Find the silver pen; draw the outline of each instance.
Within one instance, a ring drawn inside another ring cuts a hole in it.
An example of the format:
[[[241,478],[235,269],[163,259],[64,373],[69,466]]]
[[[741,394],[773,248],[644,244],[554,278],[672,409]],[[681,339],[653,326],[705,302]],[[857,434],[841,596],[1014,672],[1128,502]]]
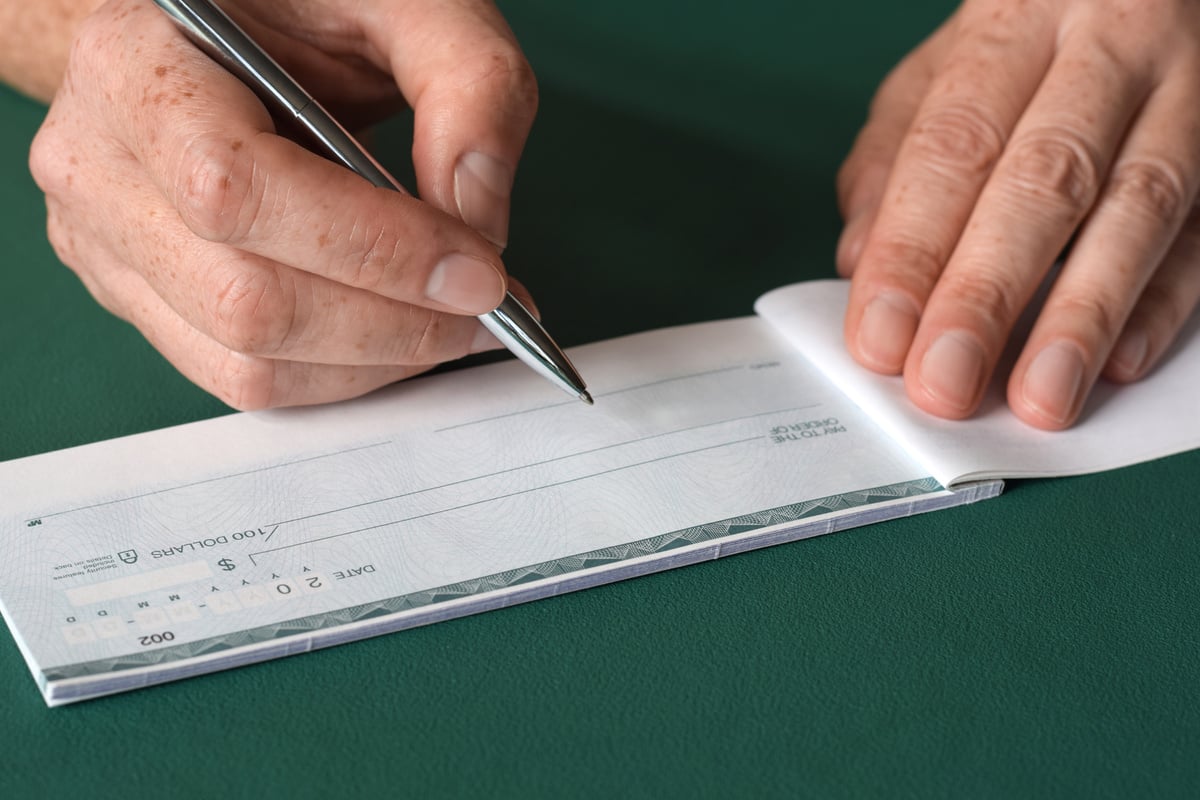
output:
[[[208,0],[153,0],[200,49],[241,80],[264,100],[302,126],[320,146],[323,154],[352,170],[376,186],[405,193],[403,187],[315,100],[218,7]],[[509,292],[496,309],[479,317],[483,325],[516,356],[561,389],[590,405],[593,401],[582,378],[567,357],[524,305]]]

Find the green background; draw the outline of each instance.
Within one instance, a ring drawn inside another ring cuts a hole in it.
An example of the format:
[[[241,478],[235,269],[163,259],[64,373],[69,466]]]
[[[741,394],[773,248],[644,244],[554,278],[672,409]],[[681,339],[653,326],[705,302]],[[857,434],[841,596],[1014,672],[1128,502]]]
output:
[[[46,710],[10,636],[0,634],[0,796],[556,796],[1193,796],[1200,787],[1200,522],[1200,451],[1083,479],[1017,482],[998,500],[776,548],[297,657],[53,710]],[[829,276],[838,229],[832,181],[881,76],[950,10],[949,2],[745,0],[741,2],[509,0],[501,3],[541,79],[542,109],[518,180],[508,264],[534,292],[554,333],[567,345],[666,324],[746,314],[758,292],[794,279]],[[26,149],[45,109],[0,90],[0,343],[0,460],[227,413],[227,409],[177,375],[131,328],[103,312],[55,258],[43,235],[44,209],[26,168]],[[402,134],[380,154],[402,173]]]

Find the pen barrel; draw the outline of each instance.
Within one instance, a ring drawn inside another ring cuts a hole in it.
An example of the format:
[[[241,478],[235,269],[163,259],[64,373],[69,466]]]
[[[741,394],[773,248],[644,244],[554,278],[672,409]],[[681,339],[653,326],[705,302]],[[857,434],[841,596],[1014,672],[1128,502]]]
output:
[[[330,115],[311,97],[308,105],[295,114],[295,119],[310,135],[320,143],[327,156],[339,162],[378,187],[390,189],[408,195],[404,187],[372,156]]]
[[[156,4],[174,20],[193,43],[258,95],[269,108],[280,109],[311,136],[323,154],[364,177],[374,185],[407,194],[406,190],[300,85],[221,9],[206,0],[154,0]]]
[[[479,317],[481,322],[505,347],[536,372],[571,395],[580,396],[586,388],[586,384],[574,366],[528,309],[512,293],[506,293],[504,301],[494,311]]]
[[[166,13],[201,50],[254,91],[271,107],[285,108],[293,112],[303,108],[312,100],[311,96],[291,78],[285,70],[267,54],[221,9],[206,0],[154,0],[155,4]]]
[[[311,136],[319,153],[356,173],[377,187],[409,194],[329,113],[221,9],[208,0],[153,0],[198,47],[257,94],[269,108],[288,116]],[[508,293],[498,308],[478,318],[518,358],[567,393],[591,402],[584,382],[570,361],[528,309],[512,293]]]

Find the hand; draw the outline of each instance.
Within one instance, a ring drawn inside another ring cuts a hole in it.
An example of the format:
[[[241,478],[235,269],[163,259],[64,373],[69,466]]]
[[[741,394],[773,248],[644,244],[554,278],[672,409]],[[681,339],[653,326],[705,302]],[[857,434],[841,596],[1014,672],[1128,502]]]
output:
[[[839,198],[846,224],[838,250],[838,272],[854,279],[844,332],[855,359],[880,373],[903,373],[907,392],[915,404],[939,417],[962,418],[974,412],[1017,318],[1072,235],[1075,241],[1007,381],[1011,411],[1031,425],[1054,430],[1072,425],[1099,374],[1117,382],[1137,381],[1160,359],[1200,299],[1200,216],[1194,210],[1200,176],[1200,5],[1192,0],[969,0],[886,79],[873,103],[871,114],[839,176]]]
[[[93,13],[78,30],[62,84],[31,150],[31,170],[47,197],[49,235],[57,252],[105,307],[134,324],[185,375],[232,406],[243,409],[321,402],[354,396],[469,352],[498,346],[474,318],[500,304],[508,281],[497,251],[505,244],[512,177],[536,108],[536,83],[509,29],[490,1],[249,0],[229,9],[248,32],[346,124],[364,124],[408,100],[414,110],[414,161],[421,200],[379,188],[276,134],[270,116],[251,91],[192,46],[149,0],[112,0]]]

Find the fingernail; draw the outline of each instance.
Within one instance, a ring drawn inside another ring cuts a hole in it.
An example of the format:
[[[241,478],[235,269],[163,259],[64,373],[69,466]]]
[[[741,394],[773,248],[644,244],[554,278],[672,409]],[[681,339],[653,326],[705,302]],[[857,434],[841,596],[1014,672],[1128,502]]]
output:
[[[1148,337],[1143,330],[1137,329],[1131,331],[1127,331],[1121,336],[1110,357],[1110,361],[1124,376],[1132,378],[1140,374],[1148,352]]]
[[[895,292],[883,291],[874,297],[865,308],[859,326],[857,341],[858,348],[863,357],[872,362],[872,367],[891,372],[898,372],[902,366],[918,324],[918,316],[912,302]]]
[[[491,263],[460,253],[453,253],[444,257],[431,272],[425,291],[427,299],[472,314],[483,314],[495,308],[502,300],[505,282],[497,269]]]
[[[1049,420],[1061,424],[1067,422],[1073,414],[1084,376],[1084,360],[1077,346],[1061,340],[1052,343],[1041,350],[1035,357],[1026,371],[1022,387],[1022,397],[1026,404],[1035,409]]]
[[[480,325],[472,341],[469,351],[471,353],[476,353],[498,349],[502,349],[504,346],[486,327]]]
[[[455,201],[460,215],[464,222],[502,250],[507,244],[509,216],[509,204],[514,171],[499,161],[483,153],[474,151],[463,154],[455,168],[454,179]]]
[[[984,351],[977,338],[966,331],[953,330],[944,333],[936,339],[926,352],[920,363],[919,380],[929,395],[950,407],[962,411],[969,410],[974,404],[983,375],[984,363]]]

